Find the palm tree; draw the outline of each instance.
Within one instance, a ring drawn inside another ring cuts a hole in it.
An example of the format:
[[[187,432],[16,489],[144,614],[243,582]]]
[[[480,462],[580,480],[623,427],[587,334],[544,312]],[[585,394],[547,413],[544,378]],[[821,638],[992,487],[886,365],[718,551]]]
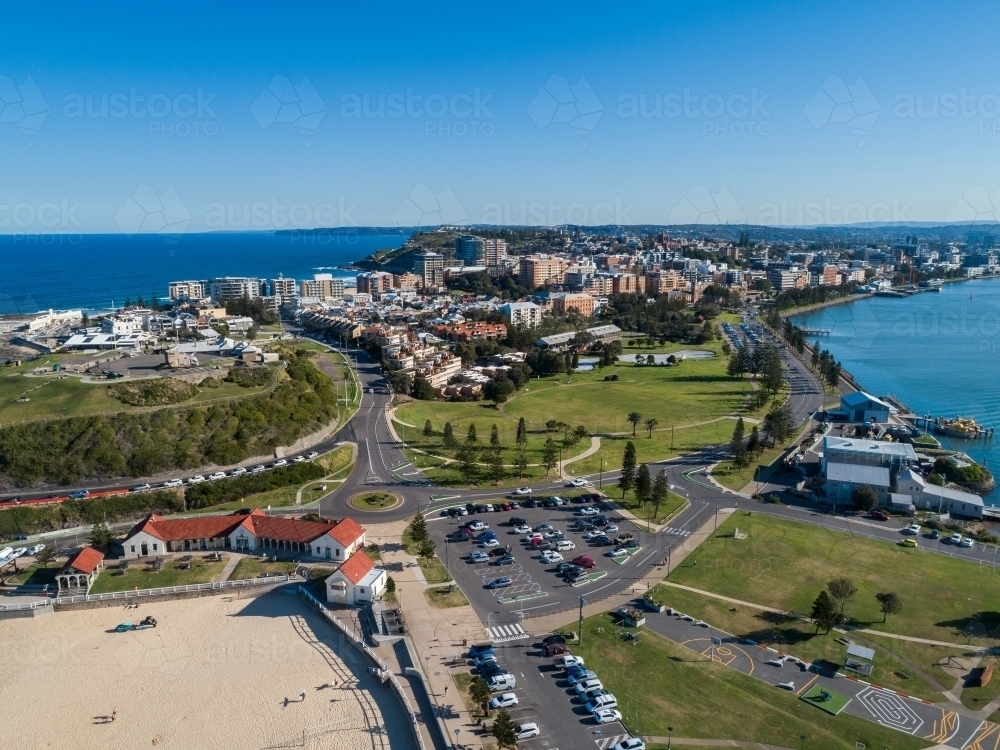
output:
[[[658,425],[658,420],[652,417],[648,418],[644,421],[644,425],[649,433],[649,437],[651,438],[653,429]]]
[[[636,428],[638,424],[642,422],[642,415],[638,412],[632,412],[627,415],[627,420],[633,427],[633,436],[635,436]]]

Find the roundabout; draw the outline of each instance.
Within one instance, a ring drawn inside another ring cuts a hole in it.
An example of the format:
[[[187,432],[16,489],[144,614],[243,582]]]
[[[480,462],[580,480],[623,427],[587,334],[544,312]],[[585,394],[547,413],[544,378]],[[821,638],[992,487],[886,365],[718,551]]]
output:
[[[394,493],[382,491],[369,491],[356,494],[351,497],[347,500],[347,505],[352,509],[364,512],[382,512],[392,510],[397,508],[403,504],[403,499]]]

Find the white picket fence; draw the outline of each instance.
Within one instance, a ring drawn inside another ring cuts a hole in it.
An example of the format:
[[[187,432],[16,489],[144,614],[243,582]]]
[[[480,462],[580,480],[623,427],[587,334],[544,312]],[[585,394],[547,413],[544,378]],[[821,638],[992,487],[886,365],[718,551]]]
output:
[[[281,583],[286,583],[295,577],[287,575],[277,575],[265,577],[233,581],[216,582],[116,592],[57,597],[52,600],[56,605],[83,602],[93,602],[98,601],[140,599],[179,593],[265,586],[269,586]]]

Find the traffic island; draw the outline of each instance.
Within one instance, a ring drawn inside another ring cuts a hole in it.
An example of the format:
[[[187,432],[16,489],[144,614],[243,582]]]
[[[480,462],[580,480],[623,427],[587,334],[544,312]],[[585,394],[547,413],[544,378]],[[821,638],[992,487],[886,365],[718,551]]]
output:
[[[365,512],[378,512],[391,510],[401,505],[403,501],[401,497],[393,493],[373,491],[361,493],[354,495],[346,503],[353,509]]]

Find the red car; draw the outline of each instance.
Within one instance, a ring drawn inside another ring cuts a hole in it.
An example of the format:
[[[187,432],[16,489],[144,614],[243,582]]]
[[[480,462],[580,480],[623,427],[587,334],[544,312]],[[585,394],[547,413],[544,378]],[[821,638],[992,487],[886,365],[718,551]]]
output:
[[[584,568],[592,568],[596,567],[596,563],[590,556],[586,555],[580,555],[572,560],[572,563]]]
[[[545,645],[545,657],[551,657],[564,654],[569,654],[570,652],[569,648],[564,644],[560,643],[551,643]]]
[[[503,503],[501,506],[504,512],[505,511],[510,511],[512,510],[512,506],[508,503]]]
[[[875,520],[884,521],[890,520],[890,516],[883,511],[879,510],[874,510],[870,513],[870,517]]]

